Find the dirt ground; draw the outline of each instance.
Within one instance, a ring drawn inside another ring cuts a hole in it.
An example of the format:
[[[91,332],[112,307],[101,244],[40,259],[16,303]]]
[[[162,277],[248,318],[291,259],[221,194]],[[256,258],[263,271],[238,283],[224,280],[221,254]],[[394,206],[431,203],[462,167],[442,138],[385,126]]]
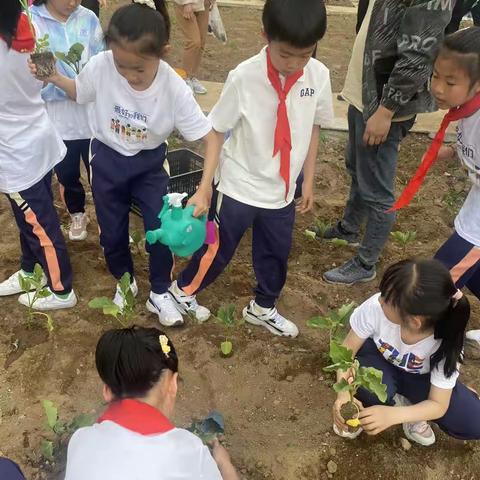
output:
[[[375,438],[363,436],[353,442],[344,441],[332,433],[331,407],[334,397],[331,377],[321,370],[326,364],[327,336],[306,326],[307,319],[353,300],[359,303],[375,292],[378,282],[348,288],[328,285],[321,280],[321,272],[352,257],[354,250],[306,238],[303,231],[316,219],[333,221],[341,215],[349,185],[342,161],[346,135],[327,131],[319,153],[315,213],[297,219],[287,284],[279,303],[279,310],[297,323],[301,335],[295,340],[280,339],[261,329],[241,324],[230,333],[234,346],[233,357],[226,359],[220,357],[219,344],[225,337],[225,328],[212,320],[201,326],[189,321],[184,327],[167,331],[178,350],[181,363],[181,384],[174,422],[183,426],[215,409],[225,414],[226,440],[235,463],[245,479],[314,480],[327,478],[350,479],[392,479],[431,480],[456,479],[471,480],[480,478],[480,448],[475,444],[453,440],[436,429],[438,441],[432,448],[413,447],[407,452],[400,447],[401,428],[397,427]],[[1,299],[0,322],[0,453],[17,460],[30,480],[63,478],[65,448],[60,450],[53,465],[43,462],[39,449],[42,438],[50,438],[40,403],[44,398],[58,405],[62,419],[69,419],[80,413],[98,414],[102,409],[101,386],[94,367],[94,350],[99,334],[115,325],[114,321],[87,307],[88,301],[93,297],[113,294],[115,285],[105,266],[98,240],[92,201],[89,194],[88,211],[92,219],[87,241],[68,244],[75,275],[75,288],[80,302],[74,310],[54,312],[55,329],[49,336],[41,324],[26,330],[24,310],[13,297]],[[454,163],[435,167],[412,206],[399,214],[396,230],[417,230],[417,239],[405,254],[430,256],[451,232],[452,220],[467,186]],[[231,41],[223,48],[210,39],[201,77],[220,81],[236,63],[257,51],[261,44],[257,11],[226,8],[224,16]],[[238,314],[249,299],[254,284],[250,254],[250,239],[247,235],[231,265],[218,281],[199,296],[201,302],[216,312],[220,306],[235,303]],[[330,20],[330,31],[318,54],[331,69],[338,88],[344,75],[352,38],[353,18],[336,16]],[[19,246],[13,218],[5,198],[0,198],[0,278],[4,278],[18,269]],[[401,147],[397,189],[402,187],[415,169],[428,141],[423,136],[409,136]],[[140,290],[134,322],[146,326],[157,325],[156,318],[145,311],[144,304],[149,291],[145,256],[135,251],[134,256]],[[379,269],[381,274],[385,266],[403,257],[402,248],[390,242],[384,252]],[[479,389],[478,361],[471,360],[464,367],[463,380]],[[473,299],[473,326],[479,327],[478,302]],[[172,58],[179,58],[179,38],[174,35]],[[335,474],[328,474],[326,464],[332,460],[338,468]],[[132,229],[140,229],[137,219],[132,219]],[[58,204],[62,219],[66,221],[65,210]]]

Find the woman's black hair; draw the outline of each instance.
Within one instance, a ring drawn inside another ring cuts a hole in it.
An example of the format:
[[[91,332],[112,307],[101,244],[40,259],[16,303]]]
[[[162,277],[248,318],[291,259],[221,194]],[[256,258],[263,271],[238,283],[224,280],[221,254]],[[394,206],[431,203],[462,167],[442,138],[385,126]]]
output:
[[[46,4],[48,0],[34,0],[33,3],[33,5],[38,6],[43,5],[41,4]]]
[[[323,0],[266,0],[262,17],[263,27],[268,41],[278,41],[287,43],[296,48],[305,48],[312,47],[325,35],[327,24],[327,19],[326,8]]]
[[[171,25],[167,9],[163,0],[155,0],[156,11],[144,4],[133,3],[122,7],[115,11],[111,19],[105,35],[106,44],[117,43],[121,45],[127,43],[137,43],[136,48],[140,54],[152,56],[163,57],[165,46],[169,43]]]
[[[178,369],[178,359],[174,346],[165,334],[157,328],[146,328],[135,326],[130,328],[110,330],[103,334],[99,340],[96,349],[96,365],[100,378],[111,390],[115,398],[143,398],[148,392],[159,380],[164,370],[169,370],[175,373]],[[164,353],[165,345],[162,349],[161,339],[163,335],[168,341],[167,345],[168,351]]]
[[[480,27],[475,26],[463,29],[446,36],[441,49],[439,55],[445,57],[455,56],[455,60],[459,65],[467,74],[471,81],[471,86],[480,81]]]
[[[6,42],[10,49],[12,41],[15,36],[17,27],[22,10],[19,0],[0,0],[0,35]]]
[[[424,329],[434,328],[434,337],[442,340],[440,347],[431,357],[431,370],[441,362],[445,359],[444,370],[445,375],[449,377],[457,370],[457,362],[463,363],[462,354],[466,326],[470,316],[470,304],[465,296],[458,300],[452,297],[458,292],[456,287],[447,268],[437,260],[425,259],[407,259],[390,266],[385,272],[380,284],[380,290],[383,300],[390,305],[398,309],[403,318],[410,316],[419,316],[424,318]]]

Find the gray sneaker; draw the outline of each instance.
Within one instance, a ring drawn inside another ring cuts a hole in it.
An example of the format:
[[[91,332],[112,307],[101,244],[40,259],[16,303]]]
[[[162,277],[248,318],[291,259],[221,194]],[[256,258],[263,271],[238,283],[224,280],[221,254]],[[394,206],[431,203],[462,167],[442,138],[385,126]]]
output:
[[[316,225],[311,229],[316,233],[318,237],[323,238],[329,240],[335,239],[339,239],[347,241],[350,246],[357,247],[359,246],[359,237],[358,233],[350,233],[346,231],[342,228],[340,220],[335,225],[328,227],[323,233]]]
[[[360,262],[358,258],[354,257],[343,265],[324,273],[323,278],[326,282],[336,284],[353,285],[357,283],[362,283],[371,281],[376,278],[376,270],[374,265],[370,270],[365,268]]]

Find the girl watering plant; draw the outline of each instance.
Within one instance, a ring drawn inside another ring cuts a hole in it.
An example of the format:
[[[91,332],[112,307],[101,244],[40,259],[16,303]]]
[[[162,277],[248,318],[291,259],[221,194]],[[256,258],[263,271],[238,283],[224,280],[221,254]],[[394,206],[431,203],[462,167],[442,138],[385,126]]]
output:
[[[88,218],[85,213],[85,192],[81,182],[80,166],[82,159],[87,172],[89,171],[88,162],[90,138],[93,134],[89,117],[90,105],[80,105],[68,98],[65,92],[49,83],[42,91],[42,97],[46,103],[49,116],[63,139],[67,148],[67,153],[63,161],[56,165],[55,170],[61,186],[61,195],[71,217],[69,232],[70,240],[84,240],[87,235]],[[56,54],[58,71],[70,78],[75,78],[90,58],[103,50],[103,34],[98,18],[89,10],[80,5],[80,0],[35,0],[31,12],[36,27],[40,36],[48,34],[49,48]]]
[[[35,48],[35,38],[26,15],[22,13],[21,5],[18,0],[1,0],[0,5],[0,62],[2,74],[0,78],[0,130],[1,134],[0,151],[0,192],[5,193],[11,205],[20,234],[21,258],[20,270],[0,284],[0,297],[21,293],[20,276],[32,275],[36,263],[40,264],[46,274],[50,295],[38,299],[33,306],[38,310],[47,310],[73,307],[77,300],[72,288],[72,271],[58,217],[53,202],[51,187],[51,169],[65,157],[65,147],[48,116],[40,94],[43,83],[34,79],[28,72],[27,59]],[[19,296],[19,302],[27,306],[31,303],[28,293]]]

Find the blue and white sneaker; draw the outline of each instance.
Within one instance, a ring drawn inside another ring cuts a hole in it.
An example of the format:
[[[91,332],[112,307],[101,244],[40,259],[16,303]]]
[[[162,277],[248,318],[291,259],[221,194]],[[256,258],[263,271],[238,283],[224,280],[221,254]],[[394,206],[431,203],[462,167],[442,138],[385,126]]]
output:
[[[210,318],[211,314],[210,310],[207,308],[198,304],[195,295],[188,295],[178,286],[177,281],[174,281],[169,288],[169,292],[176,305],[178,311],[183,315],[187,314],[189,315],[193,315],[198,322],[202,323],[206,321]]]
[[[258,306],[253,299],[248,306],[243,309],[243,316],[246,322],[256,325],[263,326],[275,335],[295,338],[299,332],[297,326],[292,322],[280,315],[275,307],[271,308],[265,308]]]
[[[157,294],[153,292],[150,292],[150,296],[146,303],[146,307],[148,311],[157,315],[161,325],[168,327],[180,326],[184,323],[182,315],[178,310],[172,296],[167,292],[163,294]]]
[[[357,257],[355,257],[341,266],[328,271],[324,273],[323,278],[326,282],[334,284],[341,284],[349,286],[359,283],[369,282],[376,278],[376,270],[374,265],[369,269],[365,268]]]

